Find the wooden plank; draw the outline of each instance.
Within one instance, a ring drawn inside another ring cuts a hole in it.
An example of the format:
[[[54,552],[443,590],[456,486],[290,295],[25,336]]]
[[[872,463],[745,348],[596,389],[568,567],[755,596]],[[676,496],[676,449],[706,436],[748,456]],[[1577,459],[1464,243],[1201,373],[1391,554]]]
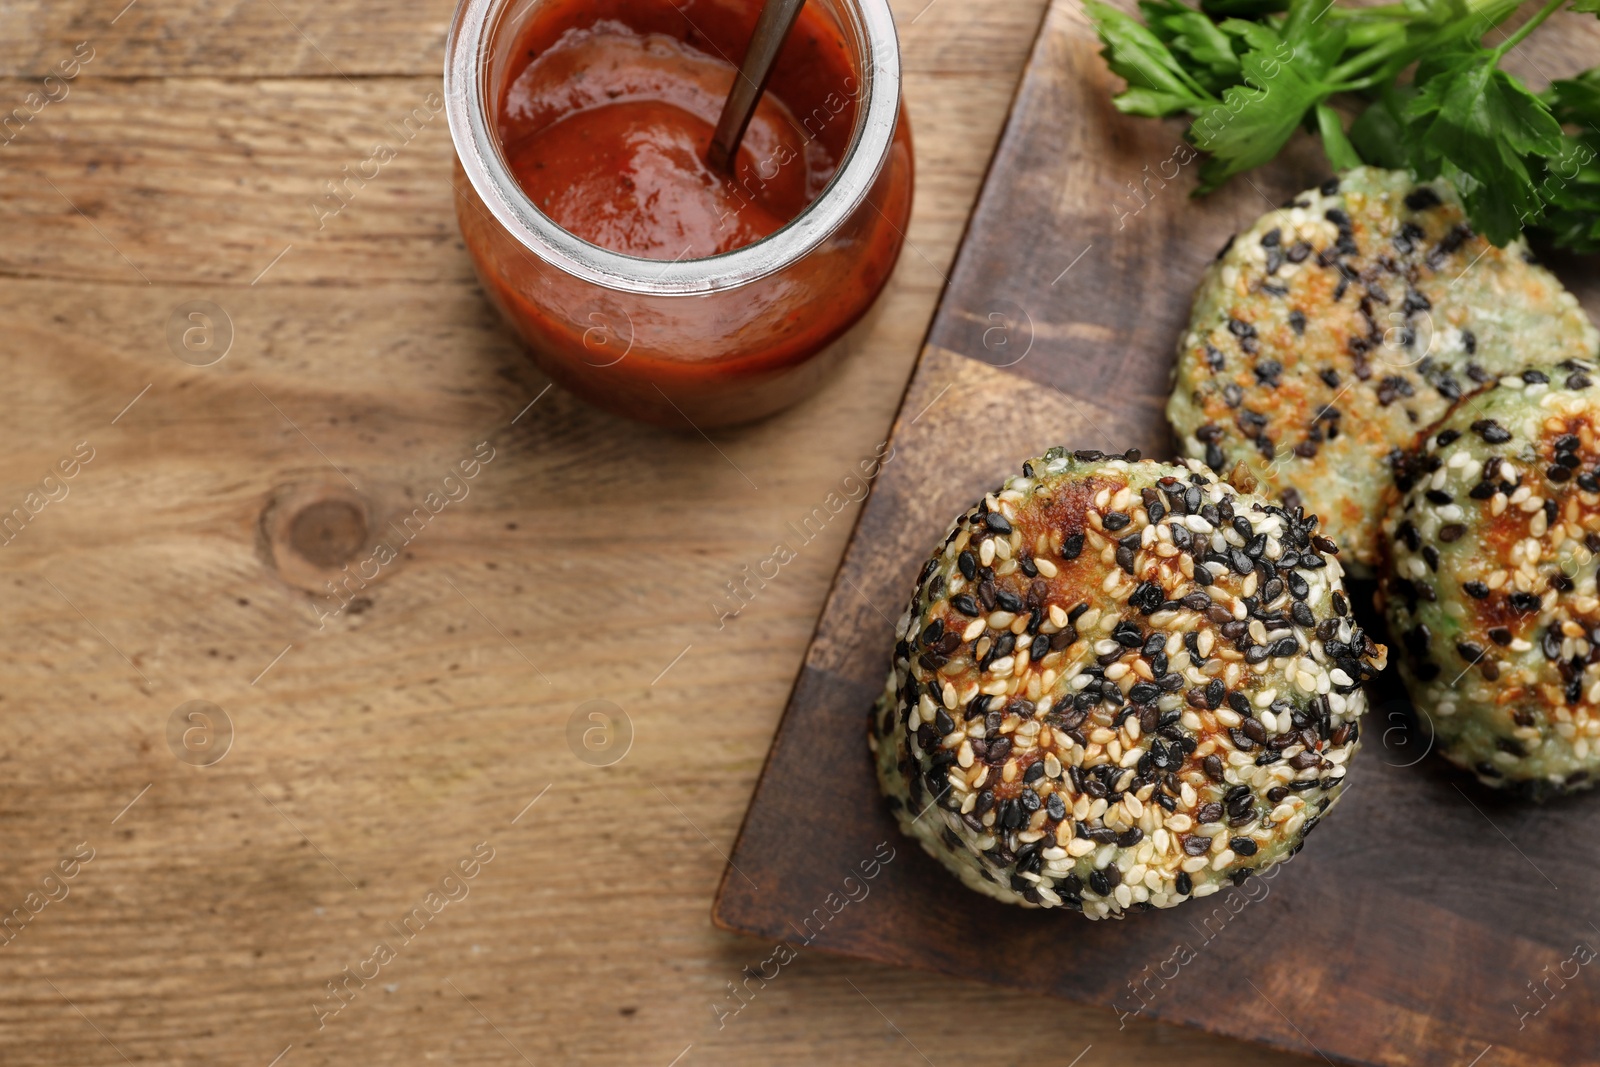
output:
[[[631,426],[545,389],[482,299],[454,235],[446,137],[431,128],[321,233],[306,200],[343,166],[362,159],[401,105],[435,87],[449,3],[321,5],[275,0],[356,83],[346,83],[266,5],[138,0],[83,75],[15,141],[0,172],[1,501],[16,505],[79,440],[97,454],[0,554],[7,673],[0,683],[0,909],[10,912],[82,841],[96,856],[0,955],[0,1062],[34,1065],[255,1064],[429,1063],[772,1064],[957,1062],[998,1055],[993,1038],[967,1023],[975,992],[986,1010],[1027,1014],[1029,1025],[998,1053],[1004,1061],[1068,1063],[1181,1056],[1199,1067],[1283,1065],[1286,1057],[1041,999],[806,951],[733,1018],[714,1014],[772,946],[713,929],[707,907],[857,510],[850,503],[721,629],[712,603],[820,505],[885,438],[1045,4],[996,0],[899,4],[920,170],[911,243],[864,348],[817,397],[762,425],[705,439]],[[261,518],[282,489],[349,487],[319,451],[353,478],[377,515],[400,513],[483,439],[498,449],[464,501],[446,508],[354,610],[318,629],[314,602],[262,551]],[[480,840],[497,849],[463,901],[449,905],[322,1030],[311,1005]],[[47,68],[55,46],[92,36],[121,0],[0,8],[0,47],[12,76]],[[173,709],[194,698],[216,702],[233,718],[234,749],[208,769],[178,763],[165,737]],[[234,324],[234,348],[212,368],[179,362],[165,339],[172,308],[194,298],[222,304]],[[589,767],[567,749],[567,720],[592,698],[613,700],[633,721],[633,749],[614,767]],[[84,220],[46,185],[47,177],[91,216]]]
[[[0,241],[0,273],[83,282],[196,286],[445,284],[464,292],[475,288],[470,262],[462,254],[454,212],[452,150],[442,111],[422,123],[438,100],[436,84],[420,79],[371,78],[349,83],[336,79],[86,81],[61,103],[46,108],[7,146],[0,192],[13,225],[26,227],[27,240]],[[944,131],[972,129],[1004,112],[1012,87],[986,74],[916,75],[907,80],[913,126],[931,133],[920,140],[916,217],[902,273],[928,293],[940,286],[986,160],[969,142]],[[380,143],[394,148],[394,157],[369,182],[350,178]],[[124,140],[130,110],[142,116],[140,141]],[[396,132],[412,110],[420,110],[411,141]],[[338,198],[328,192],[330,182],[344,190]]]
[[[1531,987],[1597,935],[1578,900],[1600,890],[1600,860],[1568,844],[1595,834],[1593,798],[1529,809],[1468,786],[1424,754],[1425,738],[1398,713],[1406,704],[1391,678],[1378,687],[1357,783],[1311,847],[1275,877],[1195,905],[1103,924],[1007,907],[969,893],[899,835],[883,806],[863,746],[864,713],[882,687],[896,615],[923,557],[955,512],[1048,445],[1171,454],[1163,413],[1172,349],[1201,269],[1232,231],[1325,174],[1316,146],[1302,141],[1279,163],[1199,203],[1187,198],[1192,176],[1127,191],[1172,155],[1182,127],[1120,117],[1108,103],[1113,85],[1076,3],[1054,3],[892,436],[896,458],[876,484],[851,541],[725,876],[715,915],[725,926],[798,945],[1052,994],[1108,1009],[1129,1025],[1156,1018],[1343,1062],[1414,1067],[1468,1064],[1492,1048],[1494,1061],[1542,1067],[1592,1060],[1595,988],[1571,983],[1525,1027],[1517,1012]],[[840,877],[886,841],[899,852],[873,882],[872,901],[847,923],[808,921]],[[1600,42],[1592,20],[1567,20],[1568,33],[1543,36],[1518,59],[1530,68],[1565,74]],[[1557,262],[1592,312],[1600,309],[1600,275],[1589,262]]]

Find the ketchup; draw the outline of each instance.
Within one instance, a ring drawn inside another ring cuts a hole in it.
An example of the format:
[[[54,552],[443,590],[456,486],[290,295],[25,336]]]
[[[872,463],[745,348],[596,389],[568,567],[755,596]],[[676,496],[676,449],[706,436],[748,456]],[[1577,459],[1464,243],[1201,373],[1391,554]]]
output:
[[[568,271],[498,221],[472,183],[457,181],[457,212],[467,250],[490,298],[527,343],[530,356],[555,381],[596,406],[638,419],[687,430],[744,423],[778,411],[815,389],[852,347],[849,336],[887,283],[904,242],[914,182],[910,128],[902,109],[889,142],[870,158],[856,156],[859,112],[888,81],[864,77],[862,23],[839,21],[859,0],[808,0],[784,45],[730,175],[714,172],[705,161],[713,129],[760,12],[763,0],[526,0],[508,49],[486,53],[485,69],[501,65],[487,118],[514,183],[553,224],[611,252],[658,262],[711,258],[767,239],[829,197],[849,197],[853,207],[830,231],[765,272],[702,291],[662,294],[586,279]],[[850,182],[834,180],[849,160]]]
[[[816,87],[851,85],[853,72],[841,47],[827,47],[826,30],[815,17],[794,31],[814,66],[799,80],[775,77],[760,102],[744,138],[732,176],[714,171],[705,160],[714,129],[737,72],[715,43],[715,36],[730,38],[727,9],[709,6],[692,19],[671,6],[632,2],[587,4],[582,24],[569,25],[561,4],[539,13],[523,39],[526,63],[509,83],[499,113],[499,130],[511,172],[535,205],[561,227],[590,242],[619,253],[659,260],[701,258],[741,248],[773,233],[798,216],[821,192],[837,169],[840,133],[849,129],[850,118],[822,112],[840,130],[831,137],[811,136],[784,98],[788,95],[811,114],[818,105]]]

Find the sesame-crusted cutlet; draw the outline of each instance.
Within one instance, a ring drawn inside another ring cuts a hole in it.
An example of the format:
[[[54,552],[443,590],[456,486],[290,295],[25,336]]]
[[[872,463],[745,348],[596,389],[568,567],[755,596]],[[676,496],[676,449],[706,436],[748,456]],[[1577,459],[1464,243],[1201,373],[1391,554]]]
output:
[[[1180,343],[1168,413],[1183,453],[1224,472],[1245,460],[1270,492],[1319,516],[1324,533],[1341,546],[1349,572],[1365,577],[1377,560],[1379,502],[1400,452],[1465,393],[1528,363],[1527,351],[1550,361],[1594,358],[1600,338],[1576,300],[1550,272],[1536,265],[1521,239],[1498,249],[1471,230],[1449,182],[1418,182],[1407,173],[1362,167],[1306,192],[1236,236],[1206,273]]]
[[[902,828],[971,888],[1003,901],[1037,907],[1065,906],[1099,919],[1209,895],[1291,855],[1340,795],[1366,707],[1361,684],[1383,667],[1386,654],[1352,618],[1334,548],[1306,515],[1220,481],[1199,462],[1176,465],[1053,448],[959,516],[924,568],[897,631],[893,664],[869,731],[882,787]]]
[[[1392,635],[1405,649],[1400,669],[1415,704],[1431,724],[1443,754],[1488,784],[1539,797],[1591,786],[1600,767],[1600,440],[1600,386],[1592,364],[1571,360],[1502,377],[1497,384],[1467,398],[1429,432],[1401,467],[1397,501],[1383,524],[1388,558],[1379,587]]]

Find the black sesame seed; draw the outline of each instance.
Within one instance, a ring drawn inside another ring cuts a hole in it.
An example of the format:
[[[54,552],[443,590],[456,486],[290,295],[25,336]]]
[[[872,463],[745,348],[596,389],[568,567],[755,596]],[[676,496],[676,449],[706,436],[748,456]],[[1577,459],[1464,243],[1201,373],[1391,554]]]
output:
[[[1068,561],[1075,560],[1081,553],[1084,546],[1084,535],[1080,533],[1075,533],[1065,538],[1060,554],[1063,559]]]
[[[1127,513],[1112,511],[1105,514],[1102,521],[1105,528],[1113,532],[1121,530],[1129,525],[1131,518]]]
[[[989,578],[984,576],[977,586],[977,598],[984,611],[993,611],[997,604],[995,583]]]
[[[1413,211],[1422,211],[1439,206],[1441,202],[1436,192],[1427,186],[1419,186],[1407,195],[1404,202],[1406,207]]]
[[[976,617],[982,613],[979,605],[972,595],[964,593],[950,598],[951,605],[962,614],[971,617]]]
[[[1237,855],[1246,856],[1255,855],[1259,850],[1258,844],[1252,839],[1245,837],[1237,837],[1230,840],[1230,847]]]
[[[1512,439],[1512,434],[1493,419],[1481,419],[1472,423],[1470,428],[1488,444],[1504,444]]]
[[[1540,610],[1541,604],[1541,598],[1534,594],[1520,591],[1512,593],[1509,599],[1510,606],[1520,614],[1531,614]]]

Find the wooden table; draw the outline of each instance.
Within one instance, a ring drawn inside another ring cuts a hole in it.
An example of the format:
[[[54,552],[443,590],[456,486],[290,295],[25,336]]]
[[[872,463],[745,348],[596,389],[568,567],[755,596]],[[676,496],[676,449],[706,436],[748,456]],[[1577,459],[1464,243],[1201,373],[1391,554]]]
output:
[[[24,109],[0,134],[0,548],[6,673],[0,683],[0,992],[0,1063],[45,1064],[727,1063],[1046,1064],[1137,1062],[1180,1053],[1197,1065],[1292,1062],[1246,1047],[1011,993],[806,954],[736,1012],[728,990],[773,949],[711,928],[708,905],[856,509],[852,502],[734,618],[718,619],[726,591],[831,495],[878,445],[897,405],[1039,19],[1043,0],[908,0],[898,3],[920,180],[910,242],[866,347],[818,397],[762,426],[706,437],[649,430],[593,412],[528,367],[476,287],[451,214],[449,140],[441,113],[407,141],[391,127],[437,91],[450,3],[142,0],[12,0],[0,7],[0,107]],[[320,561],[359,562],[382,537],[404,548],[338,601],[322,595]],[[332,216],[325,184],[357,169],[381,142],[395,155]],[[614,704],[612,745],[597,755],[582,746],[594,699]],[[995,1011],[1026,1020],[1024,1038],[998,1045],[985,1034]],[[477,455],[470,483],[444,480]]]

